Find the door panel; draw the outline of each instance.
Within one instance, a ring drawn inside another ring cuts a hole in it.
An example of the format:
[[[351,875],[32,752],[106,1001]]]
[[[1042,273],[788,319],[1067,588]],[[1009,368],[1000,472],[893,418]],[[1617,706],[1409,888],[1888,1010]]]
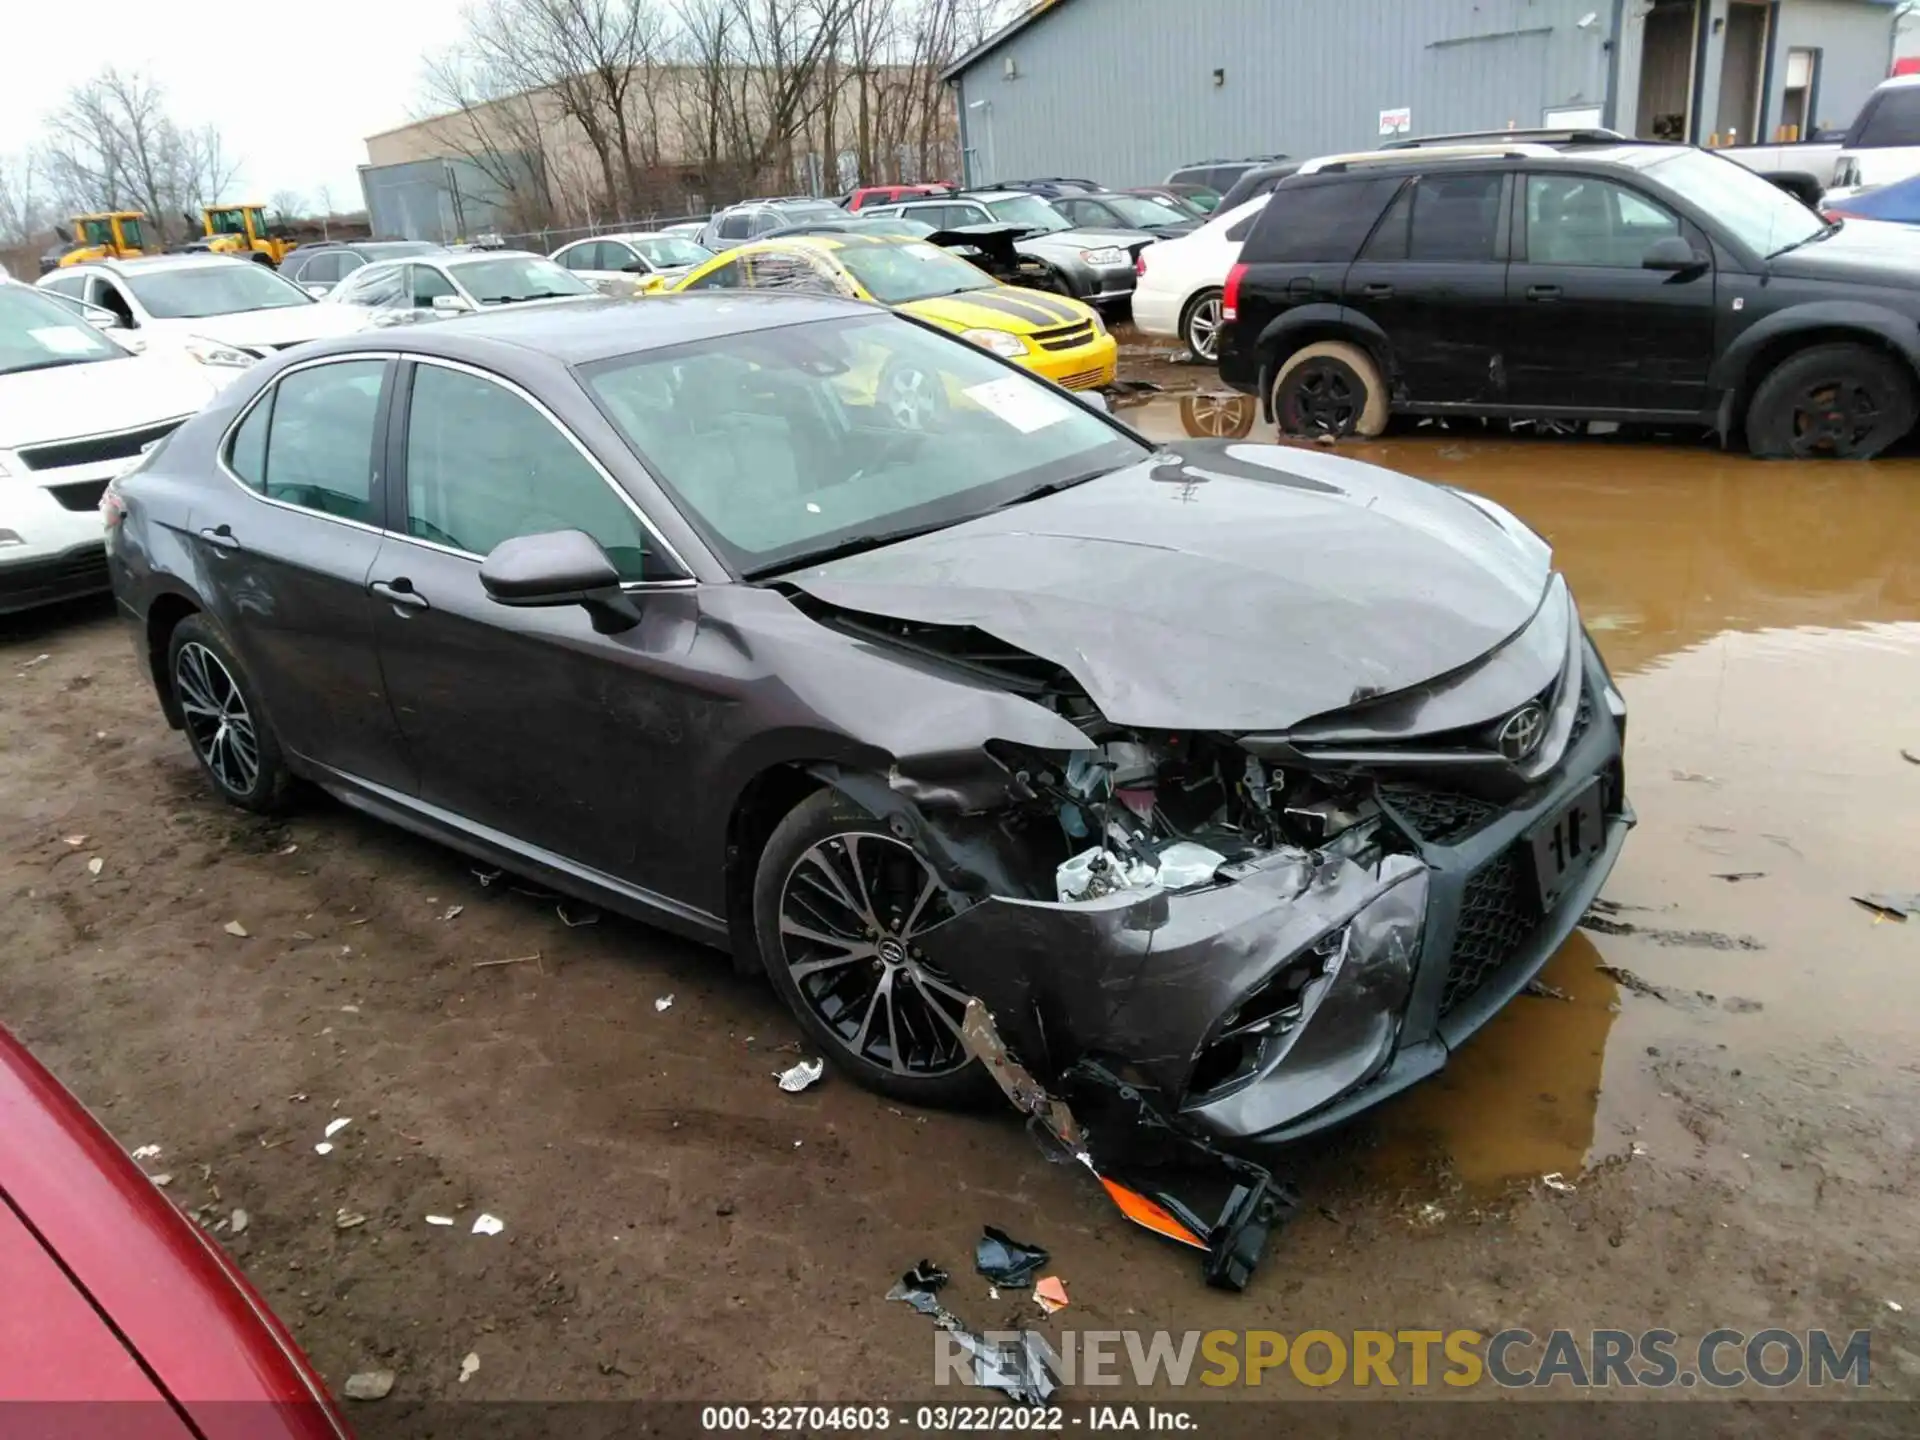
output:
[[[691,587],[645,593],[638,626],[615,634],[599,634],[582,607],[509,608],[490,600],[479,581],[480,556],[508,537],[576,528],[593,535],[629,580],[660,573],[655,543],[626,500],[550,419],[516,392],[466,370],[423,364],[414,368],[405,431],[405,538],[388,538],[374,568],[380,655],[399,723],[419,764],[421,798],[467,819],[645,889],[674,893],[678,821],[693,807],[688,752],[706,728],[707,700],[687,659],[697,632],[698,600]]]
[[[1507,274],[1500,243],[1506,181],[1500,173],[1423,174],[1401,190],[1346,277],[1345,304],[1377,323],[1388,337],[1402,398],[1412,403],[1499,403],[1502,399],[1503,310]]]
[[[1623,185],[1586,175],[1527,175],[1522,218],[1523,246],[1509,268],[1505,307],[1510,401],[1518,405],[1620,410],[1699,411],[1707,402],[1707,375],[1714,354],[1715,276],[1707,237],[1644,194]],[[1699,270],[1678,273],[1643,269],[1641,261],[1654,242],[1677,236],[1687,239],[1705,262]]]
[[[189,528],[211,583],[209,600],[258,686],[276,731],[289,751],[403,792],[414,790],[415,776],[385,694],[375,646],[375,611],[365,586],[383,540],[376,528],[381,482],[374,464],[375,438],[383,429],[385,360],[352,360],[291,371],[254,405],[234,435],[226,463],[251,493],[195,506]]]

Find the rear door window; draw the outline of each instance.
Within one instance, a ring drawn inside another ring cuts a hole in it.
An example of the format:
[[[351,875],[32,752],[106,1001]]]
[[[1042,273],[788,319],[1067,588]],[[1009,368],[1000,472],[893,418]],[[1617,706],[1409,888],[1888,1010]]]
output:
[[[1245,259],[1251,263],[1281,263],[1345,262],[1352,260],[1388,201],[1402,183],[1397,176],[1278,186],[1246,245]]]
[[[317,365],[290,372],[276,383],[271,394],[257,403],[234,437],[228,463],[244,483],[266,497],[335,517],[377,525],[373,496],[373,450],[386,361],[363,359]]]

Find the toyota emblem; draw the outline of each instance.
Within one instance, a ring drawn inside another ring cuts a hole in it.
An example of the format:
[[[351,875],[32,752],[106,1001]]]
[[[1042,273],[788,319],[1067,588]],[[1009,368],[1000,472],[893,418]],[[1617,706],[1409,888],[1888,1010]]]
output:
[[[1537,747],[1546,730],[1546,712],[1538,702],[1529,702],[1509,716],[1502,724],[1497,735],[1497,744],[1502,756],[1511,761],[1518,762],[1529,756]]]

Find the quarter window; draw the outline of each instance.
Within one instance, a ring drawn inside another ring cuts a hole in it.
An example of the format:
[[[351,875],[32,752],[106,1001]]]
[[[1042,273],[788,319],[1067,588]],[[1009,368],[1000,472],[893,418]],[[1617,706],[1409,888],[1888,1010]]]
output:
[[[1295,186],[1279,185],[1248,242],[1244,258],[1250,263],[1345,263],[1351,260],[1400,182],[1393,178],[1342,179]]]
[[[741,239],[749,236],[752,217],[745,211],[736,211],[723,216],[720,222],[718,233],[722,239]]]
[[[1679,218],[1640,195],[1614,183],[1587,176],[1535,175],[1527,179],[1527,252],[1532,263],[1587,267],[1638,268],[1652,243],[1682,234]]]
[[[555,424],[521,398],[492,381],[461,371],[425,364],[416,367],[407,430],[407,523],[409,535],[483,557],[508,538],[572,529],[586,532],[602,545],[625,580],[659,578],[657,563],[650,574],[648,533],[631,508]]]
[[[455,296],[458,292],[450,280],[436,268],[421,264],[410,266],[412,274],[411,289],[412,303],[415,308],[431,309],[435,298],[441,296]]]
[[[378,524],[373,505],[373,456],[385,361],[353,360],[309,367],[286,374],[253,409],[234,437],[228,458],[231,468],[247,485],[268,498],[366,524]]]

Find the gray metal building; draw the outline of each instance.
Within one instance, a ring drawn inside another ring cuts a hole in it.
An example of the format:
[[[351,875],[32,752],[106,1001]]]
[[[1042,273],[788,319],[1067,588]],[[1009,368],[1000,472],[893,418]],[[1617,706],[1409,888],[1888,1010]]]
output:
[[[1848,123],[1892,63],[1897,0],[1049,0],[1008,26],[950,69],[970,184],[1047,175],[1086,176],[1117,186],[1158,182],[1182,163],[1272,153],[1303,156],[1370,147],[1388,133],[1430,134],[1490,128],[1601,124],[1648,138],[1747,141]]]
[[[364,165],[358,169],[373,236],[446,243],[508,228],[500,189],[479,166],[461,158],[445,157],[378,166]]]

